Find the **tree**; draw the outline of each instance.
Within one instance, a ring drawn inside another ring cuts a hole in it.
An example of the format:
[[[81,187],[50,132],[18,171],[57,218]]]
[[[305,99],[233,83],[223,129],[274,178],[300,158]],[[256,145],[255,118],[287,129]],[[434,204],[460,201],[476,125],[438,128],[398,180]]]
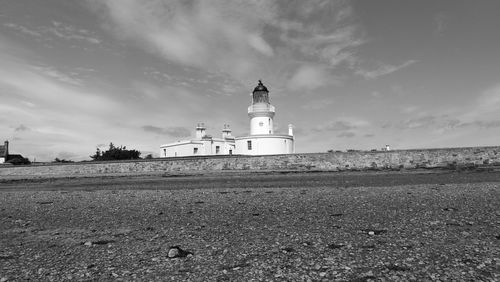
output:
[[[109,149],[106,151],[102,151],[98,148],[97,147],[96,152],[93,156],[89,156],[93,159],[91,160],[100,161],[117,160],[121,160],[140,159],[140,152],[136,150],[127,150],[125,146],[116,147],[112,142],[109,145]]]
[[[70,163],[74,162],[72,160],[68,160],[64,159],[55,158],[53,162],[58,163]]]
[[[16,157],[7,161],[7,163],[10,163],[14,165],[27,165],[31,164],[31,163],[28,158],[25,158],[21,156],[17,156],[19,157]]]

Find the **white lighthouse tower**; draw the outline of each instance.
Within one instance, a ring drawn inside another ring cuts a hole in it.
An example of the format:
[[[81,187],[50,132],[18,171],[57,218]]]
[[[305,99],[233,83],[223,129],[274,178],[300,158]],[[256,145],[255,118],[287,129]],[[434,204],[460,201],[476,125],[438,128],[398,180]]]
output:
[[[248,115],[250,119],[250,135],[267,134],[274,134],[273,125],[273,120],[275,113],[275,107],[270,104],[269,97],[269,92],[266,87],[262,83],[260,79],[258,85],[254,90],[252,94],[252,104],[248,108]]]
[[[280,154],[288,154],[294,152],[294,139],[291,127],[288,135],[274,133],[273,120],[275,113],[275,107],[270,104],[269,96],[269,92],[266,86],[265,87],[260,79],[252,94],[252,103],[248,108],[248,115],[250,119],[250,136],[238,137],[235,138],[236,144],[236,154],[253,155]]]

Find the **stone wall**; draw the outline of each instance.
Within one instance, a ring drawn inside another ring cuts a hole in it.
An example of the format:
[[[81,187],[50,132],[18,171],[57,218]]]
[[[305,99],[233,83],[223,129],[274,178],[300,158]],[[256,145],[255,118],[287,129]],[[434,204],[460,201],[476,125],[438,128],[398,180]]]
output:
[[[333,171],[356,170],[380,170],[389,169],[393,170],[423,168],[449,168],[487,166],[500,166],[500,147],[470,147],[463,148],[404,150],[368,152],[364,151],[351,152],[316,153],[263,156],[215,156],[128,161],[110,162],[90,162],[20,166],[0,165],[0,179],[18,178],[61,177],[86,177],[108,175],[161,174],[173,174],[208,171],[249,170],[310,170]]]

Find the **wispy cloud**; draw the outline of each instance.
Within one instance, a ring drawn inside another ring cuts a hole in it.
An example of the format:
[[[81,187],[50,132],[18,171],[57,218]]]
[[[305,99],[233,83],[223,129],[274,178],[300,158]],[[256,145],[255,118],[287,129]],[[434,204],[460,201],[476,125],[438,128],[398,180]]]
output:
[[[356,134],[352,132],[343,132],[339,134],[335,137],[342,138],[351,138],[356,136]]]
[[[78,73],[74,72],[67,74],[62,72],[58,70],[54,67],[48,66],[33,66],[33,70],[34,69],[39,73],[44,75],[48,77],[59,81],[65,83],[77,86],[81,86],[83,83],[82,79],[78,78],[77,74]]]
[[[387,75],[395,72],[411,65],[417,62],[416,60],[408,60],[402,64],[397,66],[386,64],[382,64],[377,68],[374,70],[368,70],[360,68],[355,71],[355,73],[362,76],[367,79],[375,79],[381,76]]]
[[[43,35],[41,33],[32,29],[26,27],[22,25],[13,23],[3,23],[4,26],[9,28],[23,33],[29,35],[38,37]]]
[[[450,18],[449,14],[442,12],[443,13],[439,13],[434,16],[434,22],[435,26],[434,35],[439,36],[443,35],[446,30],[448,29]]]
[[[22,124],[20,125],[14,129],[15,132],[26,131],[32,130],[26,126]]]
[[[41,40],[49,40],[53,39],[50,36],[66,40],[71,40],[82,41],[93,44],[100,44],[102,41],[95,35],[87,29],[77,28],[69,24],[66,24],[61,22],[53,21],[51,25],[45,26],[30,27],[23,25],[15,23],[4,23],[3,26],[22,33],[25,34],[36,37]]]
[[[173,137],[187,137],[191,134],[190,130],[184,127],[169,127],[163,128],[150,125],[147,125],[142,127],[143,130],[147,132],[151,132],[156,134],[165,135]]]
[[[369,122],[368,122],[364,120],[352,118],[348,119],[344,118],[342,119],[341,119],[329,122],[316,126],[313,130],[318,132],[331,131],[350,131],[365,127],[369,125]]]
[[[94,44],[100,44],[101,40],[99,39],[89,31],[85,29],[80,28],[76,28],[70,24],[66,24],[61,22],[53,21],[51,27],[44,28],[45,31],[51,33],[56,36],[63,39],[70,40],[79,40]]]
[[[315,99],[311,100],[302,106],[303,109],[310,110],[317,110],[325,108],[330,106],[335,103],[334,102],[333,98],[326,98],[322,99]]]

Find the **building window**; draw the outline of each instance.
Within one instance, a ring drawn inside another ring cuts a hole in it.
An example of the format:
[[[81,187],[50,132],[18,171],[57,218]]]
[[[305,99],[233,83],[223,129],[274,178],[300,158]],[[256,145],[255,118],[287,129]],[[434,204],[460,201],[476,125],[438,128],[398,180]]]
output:
[[[220,146],[216,146],[216,154],[219,154],[220,152]]]
[[[232,150],[230,148],[229,153],[229,155],[232,155]]]
[[[193,148],[193,154],[197,154],[198,152],[198,148]]]
[[[165,148],[164,151],[164,156],[167,157],[167,153]]]
[[[250,141],[247,141],[247,144],[248,150],[252,150],[252,141],[248,140]]]

